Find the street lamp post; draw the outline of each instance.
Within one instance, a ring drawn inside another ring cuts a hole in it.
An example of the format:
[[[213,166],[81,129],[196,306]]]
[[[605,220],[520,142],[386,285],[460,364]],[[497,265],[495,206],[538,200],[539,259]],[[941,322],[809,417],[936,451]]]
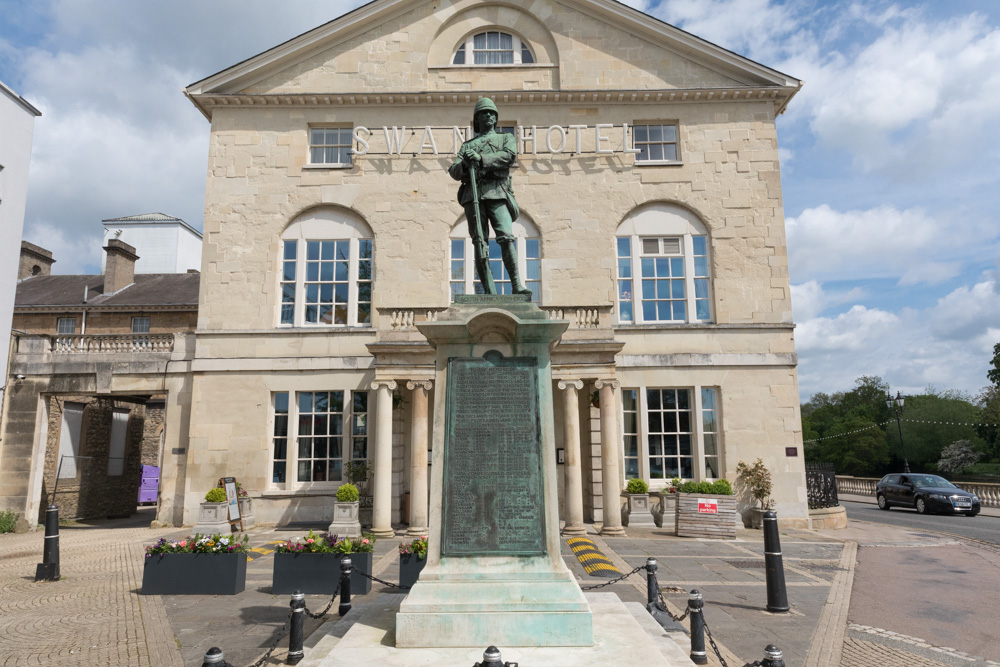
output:
[[[905,448],[901,428],[900,418],[904,408],[904,398],[898,390],[897,395],[894,399],[889,392],[886,396],[886,405],[894,414],[897,422],[897,426],[904,460],[904,473],[911,473],[906,455]]]

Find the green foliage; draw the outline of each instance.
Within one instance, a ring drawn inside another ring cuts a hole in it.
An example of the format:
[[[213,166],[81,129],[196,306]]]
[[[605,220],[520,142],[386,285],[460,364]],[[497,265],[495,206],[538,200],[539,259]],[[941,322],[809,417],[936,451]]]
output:
[[[248,547],[248,535],[244,534],[241,539],[231,535],[215,534],[211,536],[207,536],[200,534],[181,540],[169,540],[161,537],[155,544],[146,547],[146,557],[148,558],[155,554],[178,553],[206,553],[221,554],[246,551]]]
[[[941,457],[937,463],[937,468],[940,472],[951,473],[958,473],[978,462],[981,456],[981,454],[973,450],[971,442],[967,440],[960,440],[952,443],[941,452]]]
[[[374,535],[370,533],[365,533],[362,537],[353,539],[349,538],[345,538],[336,542],[332,548],[335,553],[345,554],[373,552],[376,539]]]
[[[317,536],[311,529],[308,534],[302,538],[290,539],[283,543],[276,546],[275,551],[278,553],[335,553],[335,544],[339,541],[335,534],[325,533]]]
[[[400,543],[399,548],[399,554],[402,556],[413,554],[417,556],[418,560],[426,560],[428,547],[427,536],[421,536],[421,537],[409,543]]]
[[[742,484],[751,498],[758,503],[760,509],[765,510],[773,508],[775,502],[770,497],[773,487],[771,473],[760,457],[751,465],[741,461],[737,463],[737,481]]]
[[[342,502],[358,502],[360,495],[358,489],[354,484],[348,483],[344,483],[338,489],[336,495],[337,501]]]
[[[4,510],[0,512],[0,533],[10,533],[14,531],[19,515],[18,513],[13,510]]]
[[[711,484],[711,493],[717,495],[733,495],[733,488],[729,481],[725,479],[719,479]]]
[[[223,502],[227,501],[227,495],[225,489],[216,487],[208,491],[205,496],[205,502]]]
[[[648,493],[648,485],[644,480],[635,478],[636,479],[629,479],[626,486],[626,493],[631,494],[643,494]]]
[[[368,495],[370,477],[371,475],[371,469],[367,460],[353,460],[346,463],[344,467],[344,472],[347,480],[357,487],[360,495]]]

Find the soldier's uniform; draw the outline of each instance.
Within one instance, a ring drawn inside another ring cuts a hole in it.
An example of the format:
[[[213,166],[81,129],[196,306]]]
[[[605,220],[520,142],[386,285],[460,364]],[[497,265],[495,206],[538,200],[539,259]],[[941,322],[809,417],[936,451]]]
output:
[[[488,265],[488,250],[489,228],[491,223],[501,249],[504,265],[511,279],[514,294],[531,294],[520,282],[515,242],[512,232],[512,223],[518,215],[518,208],[514,197],[509,170],[516,157],[516,145],[513,136],[504,133],[492,132],[474,138],[464,143],[457,158],[448,169],[453,178],[462,182],[458,192],[458,202],[464,207],[475,252],[477,276],[487,293],[496,293]],[[497,113],[495,105],[486,97],[475,105],[473,128],[479,130],[477,120],[481,112]],[[470,180],[470,167],[475,168],[479,205],[479,222],[477,226],[473,192]],[[472,151],[481,157],[481,165],[471,165],[465,157]]]

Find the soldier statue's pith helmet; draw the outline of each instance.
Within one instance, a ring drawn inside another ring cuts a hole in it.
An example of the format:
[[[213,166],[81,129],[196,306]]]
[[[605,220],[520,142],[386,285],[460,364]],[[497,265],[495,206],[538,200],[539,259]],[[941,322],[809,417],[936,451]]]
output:
[[[476,133],[480,132],[476,118],[483,111],[490,111],[498,116],[498,111],[493,101],[489,98],[483,98],[478,100],[474,108],[474,115],[472,123],[473,129]]]

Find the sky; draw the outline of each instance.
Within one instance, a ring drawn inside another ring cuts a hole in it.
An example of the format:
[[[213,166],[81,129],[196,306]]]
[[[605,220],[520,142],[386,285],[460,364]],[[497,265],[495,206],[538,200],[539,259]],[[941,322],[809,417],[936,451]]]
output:
[[[1000,336],[1000,150],[993,132],[1000,123],[1000,3],[994,0],[864,1],[784,0],[629,0],[627,4],[730,50],[806,82],[777,123],[801,397],[849,390],[860,375],[878,375],[903,394],[950,390],[974,395],[987,383],[986,370]],[[99,273],[101,219],[151,212],[167,213],[202,228],[209,125],[182,93],[184,87],[360,6],[356,0],[174,0],[168,3],[115,0],[0,0],[0,78],[44,113],[36,122],[23,238],[54,251],[56,274]]]

